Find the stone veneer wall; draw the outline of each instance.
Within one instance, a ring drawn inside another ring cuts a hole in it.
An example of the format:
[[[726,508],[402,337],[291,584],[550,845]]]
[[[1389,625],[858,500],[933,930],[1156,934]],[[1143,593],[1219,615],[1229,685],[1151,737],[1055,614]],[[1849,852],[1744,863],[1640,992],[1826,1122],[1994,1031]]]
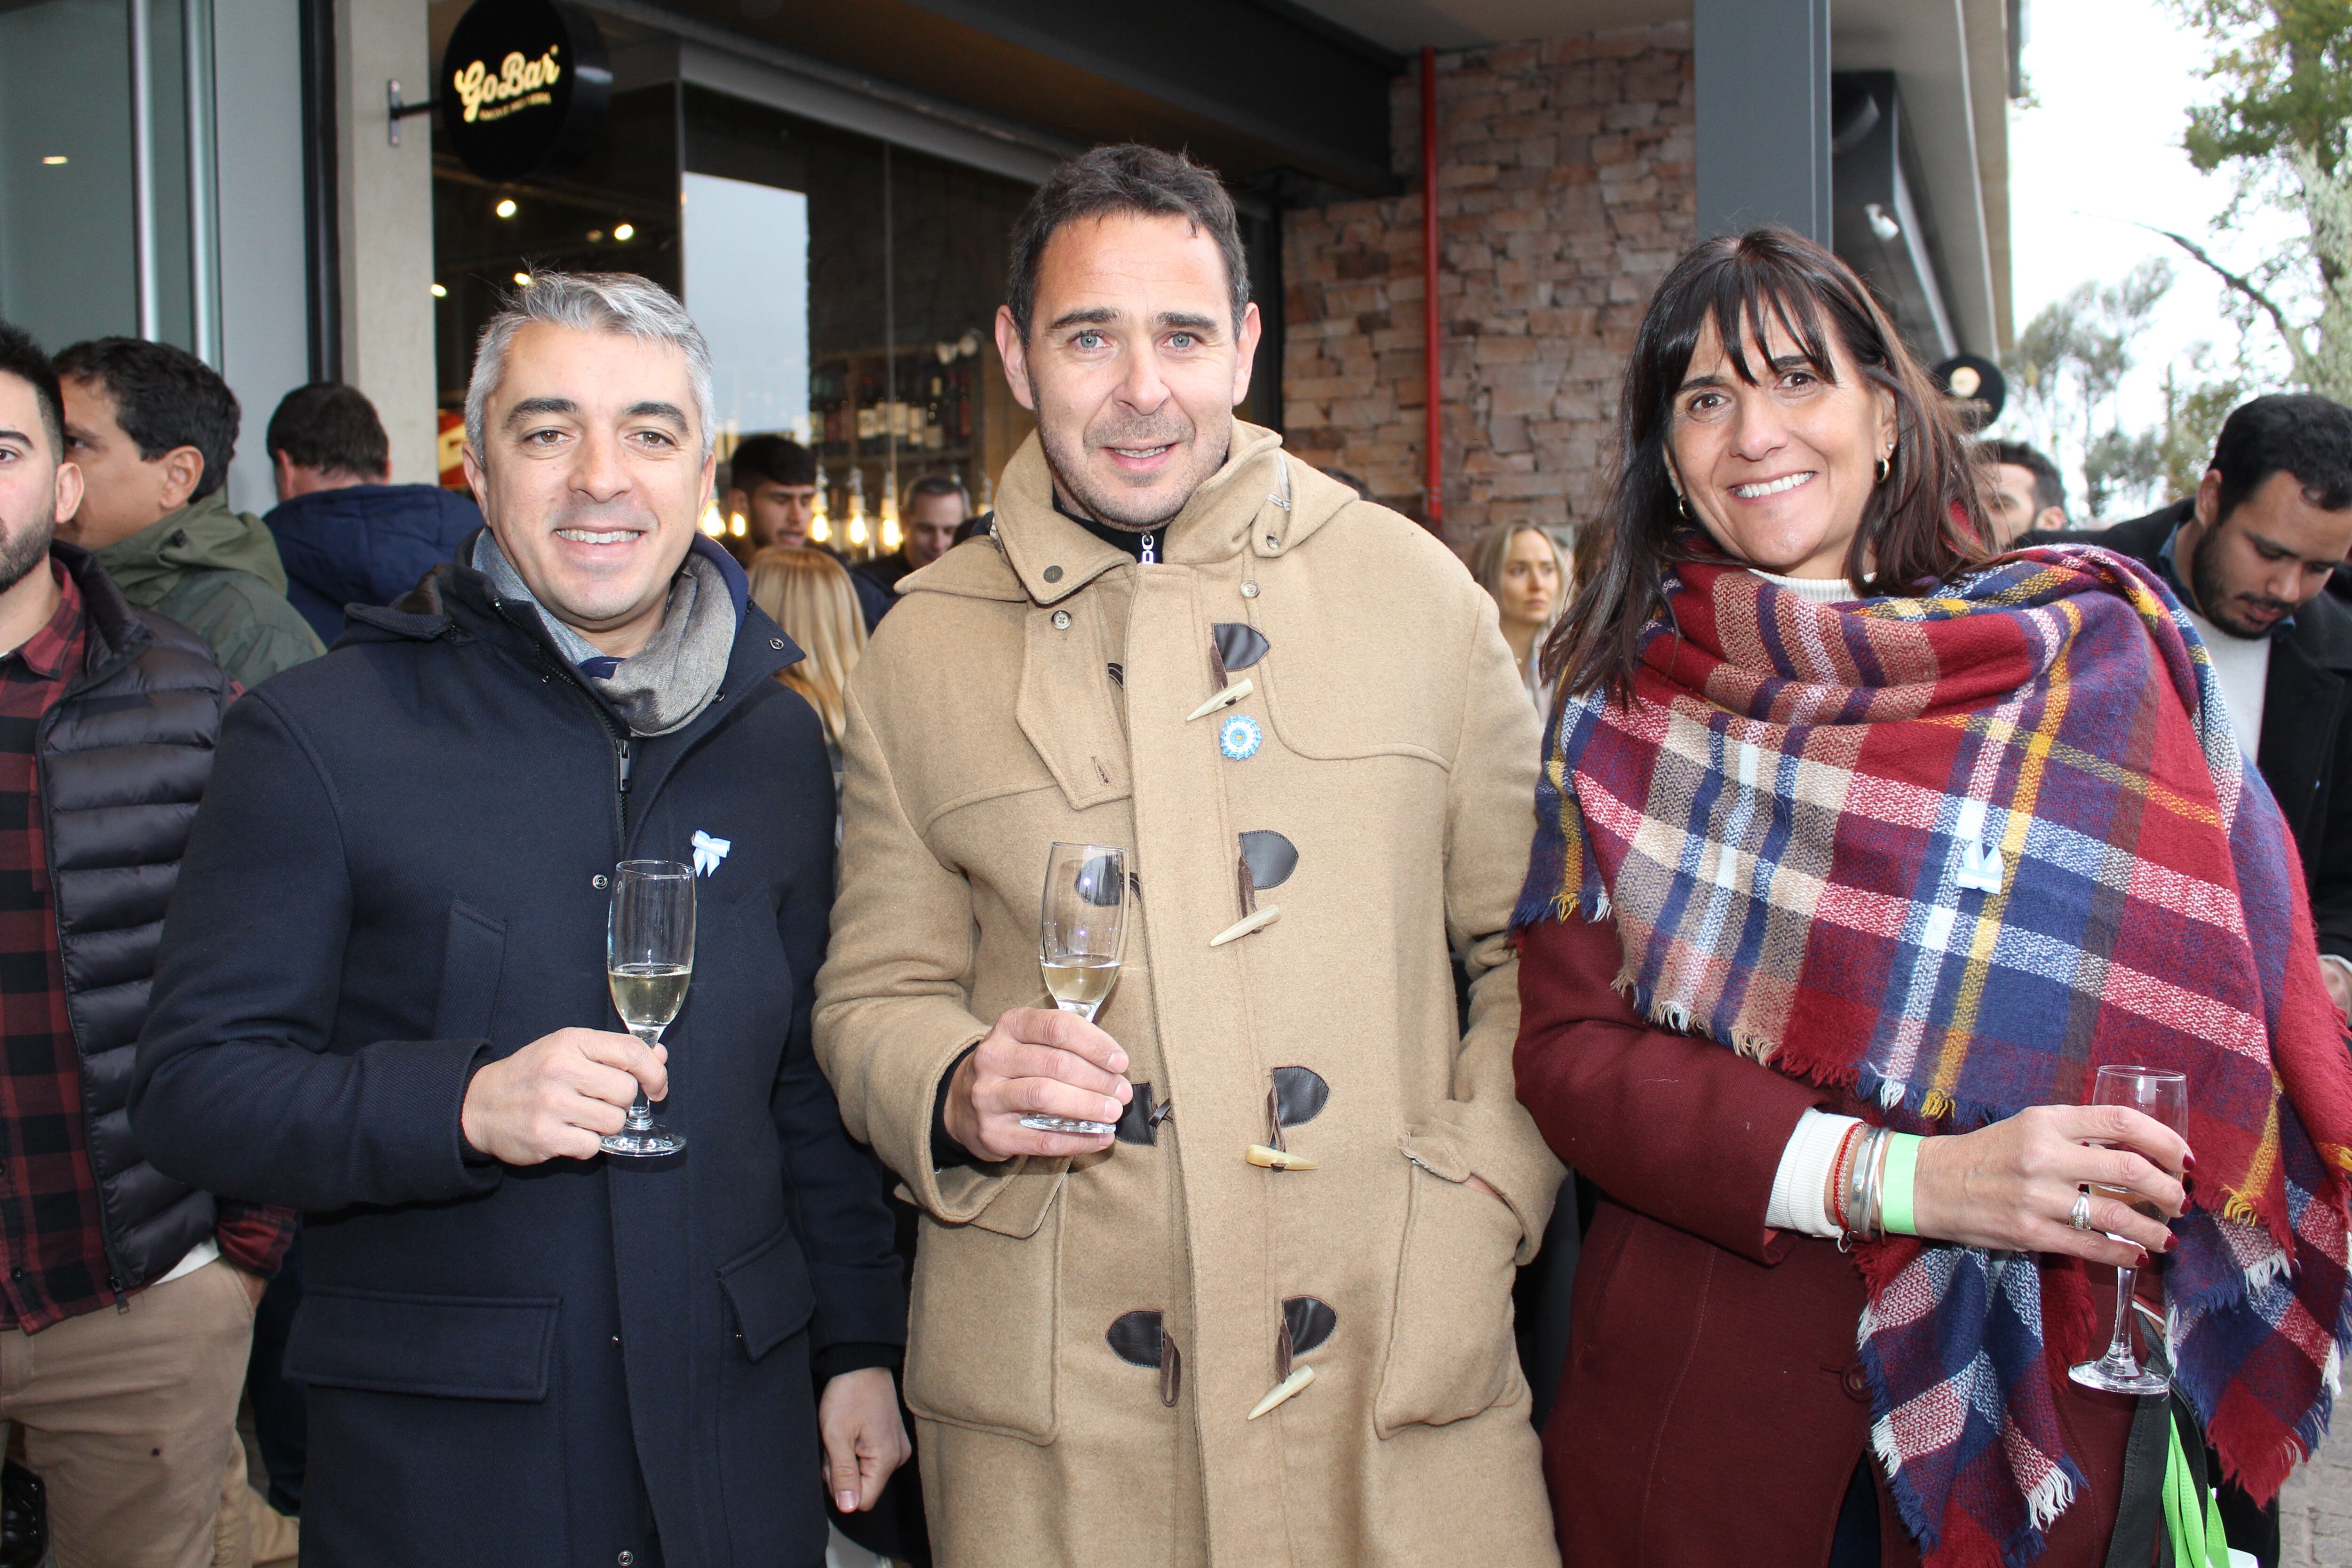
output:
[[[1602,495],[1622,366],[1652,289],[1696,230],[1694,104],[1689,25],[1675,22],[1438,56],[1445,537],[1464,552],[1489,521],[1531,520],[1555,529],[1590,518]],[[1285,410],[1289,447],[1313,464],[1351,471],[1383,502],[1423,518],[1424,401],[1421,195],[1297,209],[1286,215]],[[1395,170],[1417,184],[1421,160],[1419,80],[1409,73],[1391,97]]]

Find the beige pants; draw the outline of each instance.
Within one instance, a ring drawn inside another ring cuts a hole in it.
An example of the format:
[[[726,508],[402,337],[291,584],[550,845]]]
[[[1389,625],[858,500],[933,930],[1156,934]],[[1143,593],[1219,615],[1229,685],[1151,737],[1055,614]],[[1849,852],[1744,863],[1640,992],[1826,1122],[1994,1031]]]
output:
[[[236,1405],[249,1352],[253,1304],[245,1284],[230,1267],[215,1261],[180,1279],[150,1288],[129,1299],[126,1311],[101,1307],[33,1334],[0,1329],[0,1417],[21,1427],[26,1462],[46,1484],[54,1562],[61,1568],[209,1568],[215,1557],[215,1526],[223,1508],[225,1468],[232,1464]]]

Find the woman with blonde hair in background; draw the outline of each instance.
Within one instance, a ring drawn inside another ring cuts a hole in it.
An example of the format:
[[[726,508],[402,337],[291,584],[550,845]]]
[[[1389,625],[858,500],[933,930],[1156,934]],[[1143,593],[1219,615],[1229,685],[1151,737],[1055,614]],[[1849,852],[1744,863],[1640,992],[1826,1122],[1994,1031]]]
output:
[[[819,549],[776,544],[759,551],[750,562],[751,598],[780,625],[805,657],[778,673],[777,679],[808,700],[823,722],[837,791],[842,773],[841,742],[845,721],[844,686],[866,646],[866,630],[849,574],[834,557]]]
[[[1563,553],[1549,534],[1533,522],[1524,521],[1492,525],[1475,544],[1468,563],[1473,575],[1497,605],[1503,632],[1539,718],[1549,718],[1551,693],[1539,670],[1541,648],[1566,600],[1573,579]]]

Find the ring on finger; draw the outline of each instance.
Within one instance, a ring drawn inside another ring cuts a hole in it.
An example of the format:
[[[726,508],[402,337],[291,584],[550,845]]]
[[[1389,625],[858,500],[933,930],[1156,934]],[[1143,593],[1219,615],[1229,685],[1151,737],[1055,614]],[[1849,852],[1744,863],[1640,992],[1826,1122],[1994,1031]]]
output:
[[[2077,1194],[2069,1217],[2069,1222],[2073,1228],[2085,1232],[2092,1228],[2089,1219],[2091,1198],[2087,1185],[2078,1187]]]

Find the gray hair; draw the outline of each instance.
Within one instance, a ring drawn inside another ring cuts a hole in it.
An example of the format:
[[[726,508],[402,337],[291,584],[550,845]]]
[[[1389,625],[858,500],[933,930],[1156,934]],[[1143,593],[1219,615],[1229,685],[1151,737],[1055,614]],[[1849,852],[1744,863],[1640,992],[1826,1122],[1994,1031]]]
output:
[[[704,458],[713,451],[717,433],[710,352],[703,336],[680,302],[660,285],[634,274],[532,271],[480,334],[465,405],[466,436],[478,460],[485,454],[484,424],[488,397],[501,381],[512,342],[526,325],[544,324],[579,331],[625,333],[646,342],[674,344],[686,358]]]

